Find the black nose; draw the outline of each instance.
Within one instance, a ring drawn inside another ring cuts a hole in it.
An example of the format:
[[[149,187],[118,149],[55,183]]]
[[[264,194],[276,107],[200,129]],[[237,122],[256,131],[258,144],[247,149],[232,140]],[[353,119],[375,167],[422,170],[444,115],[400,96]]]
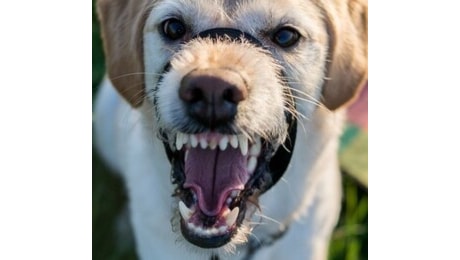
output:
[[[187,107],[189,116],[193,118],[202,124],[212,129],[231,122],[236,116],[239,103],[247,98],[247,88],[244,79],[236,72],[226,69],[207,69],[203,70],[195,70],[186,75],[182,80],[179,91],[179,97],[183,100]]]

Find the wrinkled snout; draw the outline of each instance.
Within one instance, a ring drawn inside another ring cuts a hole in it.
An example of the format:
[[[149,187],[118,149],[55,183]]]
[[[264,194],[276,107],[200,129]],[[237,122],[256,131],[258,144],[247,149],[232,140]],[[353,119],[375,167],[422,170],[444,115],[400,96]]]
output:
[[[235,71],[227,69],[214,68],[212,69],[202,69],[194,70],[183,77],[180,83],[179,94],[180,99],[184,102],[189,116],[210,129],[214,129],[224,125],[233,121],[238,111],[238,104],[247,98],[248,94],[247,86],[243,77]]]

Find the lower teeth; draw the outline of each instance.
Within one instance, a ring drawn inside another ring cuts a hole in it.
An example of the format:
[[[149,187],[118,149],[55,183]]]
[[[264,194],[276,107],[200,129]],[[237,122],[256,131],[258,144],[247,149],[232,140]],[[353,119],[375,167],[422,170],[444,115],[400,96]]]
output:
[[[222,234],[235,224],[239,214],[239,207],[236,207],[231,211],[227,209],[227,211],[224,215],[226,225],[222,226],[218,228],[214,227],[210,228],[205,228],[201,226],[197,226],[194,224],[188,221],[194,212],[190,209],[181,201],[179,201],[179,211],[182,217],[187,224],[188,229],[200,235],[205,236],[212,236]],[[230,196],[227,200],[227,203],[231,203],[233,199]]]

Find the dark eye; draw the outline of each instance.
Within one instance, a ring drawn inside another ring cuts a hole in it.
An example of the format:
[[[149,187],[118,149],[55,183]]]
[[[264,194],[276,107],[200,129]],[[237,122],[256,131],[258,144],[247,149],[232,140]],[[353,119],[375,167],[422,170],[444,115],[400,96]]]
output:
[[[278,45],[283,48],[287,48],[292,46],[298,42],[300,38],[300,33],[295,29],[291,27],[282,27],[275,32],[272,37],[272,41]]]
[[[162,26],[163,34],[168,38],[171,40],[177,40],[181,38],[185,35],[186,31],[186,28],[183,22],[177,19],[173,18],[163,21]]]

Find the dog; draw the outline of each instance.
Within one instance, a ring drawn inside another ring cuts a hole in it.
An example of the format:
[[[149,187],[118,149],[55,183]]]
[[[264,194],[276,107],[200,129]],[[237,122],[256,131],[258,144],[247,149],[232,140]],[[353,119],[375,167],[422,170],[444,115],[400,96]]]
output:
[[[326,259],[330,237],[340,212],[341,182],[338,159],[339,140],[345,120],[345,108],[356,96],[367,77],[367,0],[358,0],[98,0],[97,5],[106,59],[107,74],[97,94],[94,110],[96,147],[109,166],[123,177],[128,193],[130,218],[139,259],[313,259]]]

